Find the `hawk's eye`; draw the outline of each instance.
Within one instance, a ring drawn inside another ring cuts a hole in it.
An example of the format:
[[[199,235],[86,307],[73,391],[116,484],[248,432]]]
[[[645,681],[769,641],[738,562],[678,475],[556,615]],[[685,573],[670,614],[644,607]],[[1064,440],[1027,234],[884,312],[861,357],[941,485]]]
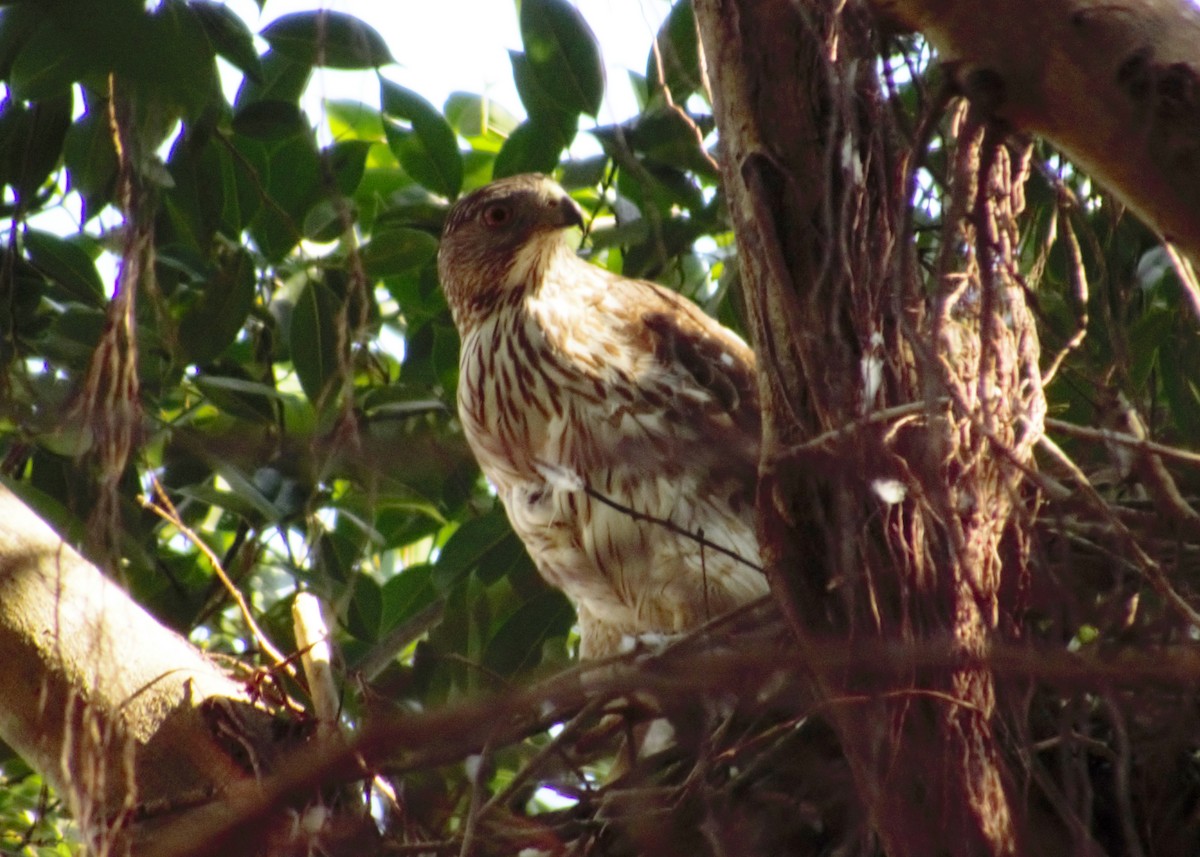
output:
[[[494,203],[483,209],[482,218],[484,224],[491,227],[496,227],[504,225],[511,219],[512,213],[508,205],[500,203]]]

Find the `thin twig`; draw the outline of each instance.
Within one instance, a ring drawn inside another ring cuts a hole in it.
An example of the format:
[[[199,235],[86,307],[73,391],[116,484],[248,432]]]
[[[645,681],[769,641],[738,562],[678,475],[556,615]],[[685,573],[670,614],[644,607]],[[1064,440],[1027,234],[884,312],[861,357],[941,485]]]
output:
[[[903,404],[875,411],[844,425],[828,431],[802,443],[786,448],[779,453],[780,458],[799,457],[829,445],[836,441],[848,439],[865,428],[882,423],[899,422],[913,416],[925,413],[929,408],[949,404],[949,397],[937,397],[931,402],[925,400]]]
[[[464,825],[461,847],[459,851],[459,857],[469,857],[474,842],[475,834],[481,814],[480,809],[483,790],[486,777],[485,772],[490,763],[492,751],[492,740],[490,737],[485,743],[478,757],[478,762],[475,770],[471,772],[471,794],[470,803]]]
[[[1080,492],[1094,510],[1099,512],[1125,544],[1141,572],[1159,595],[1179,612],[1184,619],[1196,629],[1200,629],[1200,615],[1171,585],[1158,562],[1148,555],[1128,528],[1112,510],[1076,463],[1048,436],[1042,435],[1037,441],[1066,468],[1075,479]]]
[[[596,697],[588,702],[571,720],[566,723],[558,735],[554,736],[549,743],[538,751],[514,776],[507,786],[490,798],[479,810],[478,815],[483,817],[496,807],[504,805],[522,788],[550,757],[559,754],[563,745],[573,738],[583,725],[602,707],[606,700],[601,697]]]
[[[669,520],[645,513],[623,504],[584,484],[581,488],[587,496],[599,502],[627,515],[636,521],[651,523],[661,526],[670,532],[692,540],[704,548],[712,549],[748,567],[760,572],[764,571],[763,567],[741,556],[735,551],[714,542],[697,533],[692,532]]]
[[[1066,357],[1078,349],[1086,337],[1088,324],[1087,302],[1089,289],[1086,270],[1078,238],[1068,219],[1060,213],[1056,213],[1054,223],[1062,218],[1067,246],[1071,259],[1070,276],[1076,290],[1076,300],[1079,306],[1079,315],[1075,330],[1062,347],[1055,353],[1042,377],[1043,388],[1049,385],[1057,373]]]
[[[1113,766],[1114,782],[1114,793],[1124,839],[1124,853],[1132,857],[1146,857],[1139,837],[1132,802],[1131,775],[1131,755],[1129,737],[1124,717],[1108,695],[1104,695],[1101,700],[1113,732],[1116,760]]]
[[[209,561],[214,571],[234,600],[247,626],[260,648],[273,660],[276,667],[286,669],[289,674],[295,676],[295,669],[288,658],[277,649],[258,625],[244,596],[226,573],[219,559],[203,539],[185,524],[158,479],[151,477],[157,503],[143,496],[141,500],[142,505],[173,526],[192,543]]]
[[[845,640],[810,641],[805,650],[782,650],[765,659],[759,640],[752,638],[739,647],[726,640],[717,648],[689,653],[649,672],[631,659],[587,667],[587,682],[581,680],[582,667],[572,668],[532,687],[516,688],[427,712],[397,714],[373,719],[350,746],[317,745],[301,749],[284,760],[277,772],[244,788],[232,785],[223,801],[229,811],[208,814],[204,829],[197,829],[194,819],[181,819],[163,832],[149,853],[158,857],[223,853],[232,842],[247,843],[271,809],[308,793],[314,785],[361,780],[363,758],[376,763],[403,746],[405,759],[394,770],[415,770],[448,764],[485,747],[504,747],[573,716],[593,699],[650,695],[669,709],[671,700],[691,701],[734,688],[768,687],[776,700],[789,689],[806,700],[807,672],[815,662],[826,670],[852,671],[863,680],[962,668],[961,655],[944,639],[901,645],[890,639],[848,646]],[[1160,687],[1184,694],[1197,683],[1200,647],[1191,643],[1161,646],[1151,653],[1137,646],[1085,655],[1062,650],[996,642],[977,662],[998,675],[1070,687],[1106,689]]]
[[[1156,455],[1182,463],[1194,466],[1200,466],[1200,454],[1169,446],[1132,435],[1104,428],[1095,428],[1048,417],[1044,420],[1046,428],[1085,439],[1122,445],[1139,452]]]

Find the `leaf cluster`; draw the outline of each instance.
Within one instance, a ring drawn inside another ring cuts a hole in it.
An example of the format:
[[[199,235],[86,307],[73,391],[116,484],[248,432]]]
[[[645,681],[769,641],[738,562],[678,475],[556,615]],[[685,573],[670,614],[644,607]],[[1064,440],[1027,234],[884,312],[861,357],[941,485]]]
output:
[[[301,12],[275,20],[256,34],[222,4],[205,0],[24,0],[0,9],[0,202],[6,222],[0,261],[0,477],[74,542],[106,564],[158,618],[213,651],[259,665],[262,652],[195,538],[216,555],[280,649],[292,646],[288,607],[299,588],[319,592],[335,612],[348,721],[359,723],[372,701],[417,710],[520,683],[567,664],[573,644],[570,604],[542,582],[472,461],[454,417],[458,340],[435,276],[437,237],[452,200],[496,177],[530,171],[554,173],[589,213],[583,252],[599,265],[674,286],[738,328],[736,258],[715,159],[715,130],[700,68],[694,13],[688,0],[675,2],[633,83],[640,112],[620,124],[596,125],[606,87],[596,38],[566,0],[521,0],[519,18],[523,48],[510,56],[521,105],[499,105],[483,94],[455,92],[441,107],[387,77],[393,58],[381,34],[352,16],[332,11]],[[1015,258],[1036,311],[1047,365],[1062,356],[1047,392],[1052,417],[1068,425],[1131,431],[1121,402],[1132,403],[1154,441],[1181,445],[1200,435],[1200,346],[1181,282],[1158,240],[1049,150],[1039,146],[1026,188],[1026,221]],[[476,787],[507,795],[508,832],[550,808],[544,781],[576,790],[568,804],[595,808],[596,818],[568,809],[546,817],[587,834],[607,809],[592,786],[611,760],[571,748],[569,763],[540,779],[554,741],[542,731],[495,751],[483,775],[454,764],[404,771],[409,841],[444,841],[457,851]],[[1031,589],[1028,626],[1058,646],[1103,652],[1137,629],[1166,644],[1181,636],[1167,609],[1128,563],[1112,561],[1111,534],[1063,524],[1041,546],[1072,585]],[[114,481],[100,465],[101,428],[80,401],[120,289],[135,289],[138,430],[133,454]],[[951,124],[947,119],[922,141],[912,235],[927,287],[944,248]],[[1146,490],[1129,447],[1068,433],[1061,442],[1107,500],[1149,528]],[[932,109],[937,81],[923,44],[893,43],[880,67],[900,128],[911,128]],[[378,80],[378,102],[327,101],[311,116],[306,94],[322,68],[347,69]],[[7,757],[0,797],[0,829],[25,830],[36,779]],[[1195,589],[1193,543],[1172,531],[1156,534],[1155,556],[1170,556]],[[136,215],[151,223],[150,264],[131,282],[127,236]],[[1101,695],[1082,692],[1064,703],[1073,727],[1100,728]],[[144,508],[157,482],[179,513],[173,525]],[[99,496],[116,485],[117,523],[93,519]],[[95,529],[114,527],[120,562],[98,548]],[[1187,498],[1200,491],[1194,466],[1172,473]],[[717,769],[736,792],[737,765],[724,756]],[[1058,521],[1078,524],[1076,505],[1052,506]],[[813,753],[828,762],[827,735],[818,728]],[[690,773],[670,785],[694,803]],[[760,741],[788,748],[772,722]],[[121,188],[142,188],[140,215]],[[825,821],[804,819],[805,837]]]
[[[292,646],[288,607],[296,590],[312,589],[333,606],[344,670],[398,705],[428,706],[566,664],[573,646],[573,610],[539,576],[475,466],[454,417],[458,340],[435,276],[437,238],[448,207],[459,194],[502,175],[537,170],[556,173],[590,213],[586,251],[600,264],[682,288],[731,320],[729,238],[710,152],[712,121],[698,83],[696,35],[685,3],[661,36],[673,56],[669,81],[648,49],[648,77],[633,76],[643,111],[621,126],[595,127],[605,89],[599,46],[582,16],[565,0],[525,0],[519,11],[523,50],[511,56],[521,105],[501,105],[480,94],[456,92],[440,107],[388,78],[393,58],[380,33],[351,15],[329,11],[290,13],[255,33],[223,4],[206,0],[168,0],[150,7],[136,0],[51,0],[6,4],[0,12],[0,199],[6,220],[0,270],[0,478],[129,589],[158,618],[212,651],[259,664],[261,649],[209,562],[214,554],[280,649]],[[106,415],[85,405],[122,290],[136,292],[128,355],[135,365],[137,425],[132,453],[116,477],[105,472]],[[377,103],[328,100],[310,114],[310,83],[327,67],[378,79]],[[160,488],[175,506],[177,522],[168,523],[145,507]],[[144,225],[150,239],[139,277],[129,239]],[[115,520],[94,514],[109,491],[115,493]],[[348,693],[347,717],[359,717],[364,698]]]

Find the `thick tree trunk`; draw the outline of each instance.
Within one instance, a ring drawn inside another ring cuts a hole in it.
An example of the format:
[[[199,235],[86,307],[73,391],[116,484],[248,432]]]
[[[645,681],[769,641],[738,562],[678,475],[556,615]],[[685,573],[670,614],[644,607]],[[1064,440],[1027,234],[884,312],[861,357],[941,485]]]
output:
[[[1187,0],[1002,0],[872,0],[881,15],[926,35],[967,96],[1014,126],[1046,137],[1200,264],[1200,75],[1200,8]]]
[[[267,717],[247,702],[245,689],[177,634],[164,627],[65,543],[7,488],[0,488],[0,701],[0,736],[64,796],[82,830],[97,846],[97,853],[124,853],[123,848],[149,836],[151,827],[209,799],[221,786],[248,775],[245,758],[235,762],[217,734],[239,732],[238,744],[248,752],[267,743]]]
[[[764,438],[758,506],[761,538],[772,587],[801,642],[832,638],[944,646],[945,668],[895,676],[885,685],[811,663],[811,670],[883,846],[890,855],[1004,855],[1020,851],[1021,822],[995,732],[996,686],[984,663],[991,638],[1015,629],[1001,593],[1024,573],[1027,490],[1020,483],[1040,426],[1043,406],[1036,339],[1020,288],[997,263],[1014,245],[1025,152],[1011,151],[979,116],[963,123],[943,258],[933,285],[918,282],[900,226],[910,188],[897,179],[903,162],[889,133],[890,115],[879,91],[867,16],[860,5],[788,0],[696,0],[696,11],[712,85],[725,181],[762,376]]]

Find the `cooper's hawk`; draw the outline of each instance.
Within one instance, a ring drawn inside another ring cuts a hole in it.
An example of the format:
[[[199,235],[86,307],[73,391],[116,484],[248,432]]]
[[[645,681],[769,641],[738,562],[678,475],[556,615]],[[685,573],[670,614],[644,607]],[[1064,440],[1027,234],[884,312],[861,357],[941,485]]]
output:
[[[616,653],[624,636],[681,632],[767,592],[752,515],[760,431],[754,355],[744,341],[680,296],[657,285],[612,274],[577,257],[565,239],[566,229],[583,224],[581,209],[556,183],[538,174],[499,180],[462,198],[449,213],[437,258],[441,281],[462,339],[457,407],[467,439],[542,575],[575,603],[580,621],[582,657]]]

